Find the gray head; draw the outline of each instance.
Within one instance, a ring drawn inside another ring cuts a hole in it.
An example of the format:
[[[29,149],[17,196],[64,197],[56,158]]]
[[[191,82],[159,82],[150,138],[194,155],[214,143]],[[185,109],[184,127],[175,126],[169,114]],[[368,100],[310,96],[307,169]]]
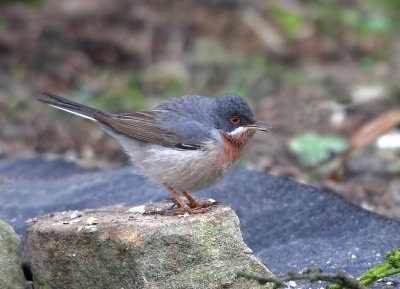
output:
[[[189,95],[172,99],[164,102],[151,109],[166,109],[186,116],[190,115],[190,117],[200,122],[200,123],[220,129],[229,133],[241,127],[252,128],[258,130],[268,131],[270,127],[269,126],[256,121],[250,107],[246,101],[246,100],[234,94],[228,94],[212,98],[196,95]],[[174,117],[173,122],[177,121]]]
[[[246,100],[239,96],[234,94],[227,94],[215,98],[216,105],[213,117],[215,122],[216,127],[230,133],[241,127],[246,128],[250,127],[255,129],[267,131],[270,127],[268,125],[262,124],[256,121],[251,109],[249,105]]]

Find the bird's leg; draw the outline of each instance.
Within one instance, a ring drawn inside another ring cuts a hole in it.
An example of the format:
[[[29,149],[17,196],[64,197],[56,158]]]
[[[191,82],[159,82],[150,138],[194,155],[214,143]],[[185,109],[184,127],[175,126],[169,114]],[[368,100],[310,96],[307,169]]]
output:
[[[189,202],[189,206],[192,208],[198,207],[199,205],[191,195],[186,191],[182,191],[182,193],[186,198]]]
[[[189,207],[176,192],[172,187],[167,187],[168,190],[173,196],[177,201],[181,207],[182,207],[183,211],[188,211],[190,208]]]
[[[192,208],[206,208],[215,205],[219,204],[219,202],[216,202],[216,201],[204,204],[200,204],[197,202],[195,200],[187,191],[182,191],[182,194],[188,199],[189,203],[189,207]]]
[[[176,192],[172,187],[167,187],[167,188],[177,201],[182,208],[179,212],[175,212],[171,215],[182,215],[186,213],[193,214],[201,214],[206,212],[211,208],[208,208],[212,205],[206,204],[205,205],[196,203],[193,197],[192,197],[186,192],[185,196],[187,197],[186,194],[189,196],[190,207],[189,207]],[[195,207],[191,207],[192,205]]]

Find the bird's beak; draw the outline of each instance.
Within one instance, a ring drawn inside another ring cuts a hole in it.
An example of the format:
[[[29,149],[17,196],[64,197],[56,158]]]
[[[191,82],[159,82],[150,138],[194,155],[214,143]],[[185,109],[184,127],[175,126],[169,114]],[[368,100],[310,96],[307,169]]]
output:
[[[251,128],[262,131],[268,132],[273,128],[270,125],[258,122],[255,122],[251,124],[244,125],[244,127]]]

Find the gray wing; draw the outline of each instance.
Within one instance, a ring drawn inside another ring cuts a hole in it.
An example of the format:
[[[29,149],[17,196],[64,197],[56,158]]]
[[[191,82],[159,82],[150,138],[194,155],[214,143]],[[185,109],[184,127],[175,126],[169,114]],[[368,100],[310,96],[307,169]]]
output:
[[[196,150],[201,149],[204,144],[209,137],[209,130],[197,121],[188,118],[169,110],[151,110],[149,111],[140,111],[131,113],[115,114],[111,116],[95,115],[95,119],[111,128],[118,133],[147,142],[154,143],[162,146],[187,150]]]
[[[174,108],[182,102],[184,103],[184,98],[175,102],[168,101],[164,103],[169,106],[160,106],[149,111],[140,111],[131,113],[115,114],[106,113],[98,110],[50,93],[44,92],[46,99],[37,99],[43,102],[55,107],[86,118],[99,121],[115,132],[121,134],[143,141],[158,144],[162,146],[187,150],[194,150],[201,149],[203,144],[209,139],[210,133],[206,127],[200,121],[189,118],[175,111]]]

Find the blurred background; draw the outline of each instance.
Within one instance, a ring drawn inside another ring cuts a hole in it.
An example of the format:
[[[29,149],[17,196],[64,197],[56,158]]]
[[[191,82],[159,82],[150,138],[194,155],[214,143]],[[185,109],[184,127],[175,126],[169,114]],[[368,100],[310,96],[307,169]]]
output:
[[[42,91],[49,91],[85,104],[111,112],[148,109],[163,100],[187,94],[215,95],[233,93],[244,96],[254,109],[257,119],[274,126],[270,134],[257,133],[238,165],[280,176],[285,176],[329,191],[365,208],[400,221],[400,113],[398,109],[400,102],[400,0],[294,1],[249,1],[217,0],[195,1],[70,0],[66,1],[44,0],[4,1],[0,3],[0,158],[24,158],[35,157],[68,159],[90,168],[108,168],[126,164],[127,160],[116,142],[91,122],[54,109],[35,101]]]

